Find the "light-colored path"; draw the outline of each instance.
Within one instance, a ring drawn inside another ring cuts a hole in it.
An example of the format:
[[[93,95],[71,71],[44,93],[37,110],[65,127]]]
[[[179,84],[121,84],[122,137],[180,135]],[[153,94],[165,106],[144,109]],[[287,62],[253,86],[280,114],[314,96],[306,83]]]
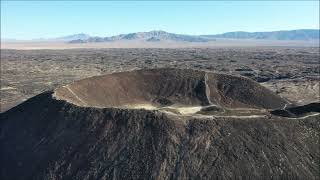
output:
[[[208,79],[208,75],[206,72],[204,77],[205,79],[205,85],[206,87],[205,92],[206,90],[206,96],[209,104],[214,104],[211,102],[210,95],[210,89],[208,83],[207,84]]]
[[[69,86],[63,86],[70,92],[71,92],[74,97],[86,106],[88,104],[80,98]]]
[[[295,118],[287,118],[290,119],[305,119],[309,117],[316,116],[320,115],[320,113],[314,113],[316,114],[312,114],[301,117]]]
[[[197,114],[197,112],[201,111],[201,109],[213,106],[218,106],[211,102],[209,98],[208,99],[210,105],[204,106],[193,106],[179,107],[173,106],[161,107],[157,107],[150,104],[134,104],[126,105],[122,107],[115,107],[113,108],[128,109],[135,109],[156,110],[168,114],[181,117],[188,117],[209,118],[211,119],[216,118],[226,118],[245,119],[264,118],[268,117],[268,114],[256,115],[220,115],[226,112],[227,111],[223,108],[222,107],[223,112],[220,112],[216,115],[209,115]],[[82,106],[89,107],[87,103],[83,100],[68,86],[64,86],[78,101],[82,103],[83,104],[79,106]],[[303,119],[314,116],[320,115],[320,113],[316,113],[314,114],[310,114],[302,117],[294,118],[286,118],[289,119]],[[234,108],[234,110],[256,110],[258,109],[250,108]],[[210,91],[206,91],[206,94],[208,98],[210,95]],[[105,107],[101,107],[91,106],[90,107],[99,108],[103,108]],[[207,75],[205,78],[205,83],[207,80]],[[287,105],[287,104],[282,108],[285,109]],[[56,98],[54,94],[52,96]],[[173,112],[175,111],[179,113],[177,113]]]
[[[207,118],[227,118],[242,119],[248,119],[263,118],[267,117],[267,115],[245,115],[237,116],[233,115],[229,116],[228,115],[224,116],[216,115],[200,115],[196,114],[198,115],[194,115],[194,117]]]
[[[285,110],[288,104],[285,104],[283,108],[281,109]]]
[[[221,117],[236,118],[241,118],[245,119],[258,118],[267,117],[267,115],[245,115],[237,116],[231,115],[233,116],[212,116],[215,117]]]

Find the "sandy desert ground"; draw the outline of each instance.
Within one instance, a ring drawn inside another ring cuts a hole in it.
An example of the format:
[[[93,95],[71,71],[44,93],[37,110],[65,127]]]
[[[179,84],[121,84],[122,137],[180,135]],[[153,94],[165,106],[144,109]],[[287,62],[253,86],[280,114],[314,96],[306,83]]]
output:
[[[45,49],[68,49],[91,48],[148,48],[210,48],[233,47],[257,47],[255,46],[264,47],[272,47],[276,46],[283,47],[319,47],[319,41],[315,40],[305,41],[296,41],[292,40],[288,41],[282,40],[267,40],[233,39],[216,39],[215,41],[203,42],[199,43],[195,42],[186,42],[170,41],[152,42],[148,42],[141,40],[121,40],[113,42],[86,43],[71,43],[59,41],[53,41],[49,42],[43,41],[31,41],[1,42],[1,49],[18,49],[22,50]]]
[[[318,47],[254,47],[250,47],[180,48],[155,48],[101,49],[89,48],[83,49],[45,50],[25,50],[1,49],[1,112],[5,111],[12,107],[41,92],[55,88],[83,78],[115,72],[137,69],[158,68],[162,67],[199,69],[209,71],[228,74],[242,75],[252,79],[258,82],[284,97],[289,101],[299,104],[306,104],[312,102],[319,101],[319,73],[320,67],[319,62],[320,56]]]

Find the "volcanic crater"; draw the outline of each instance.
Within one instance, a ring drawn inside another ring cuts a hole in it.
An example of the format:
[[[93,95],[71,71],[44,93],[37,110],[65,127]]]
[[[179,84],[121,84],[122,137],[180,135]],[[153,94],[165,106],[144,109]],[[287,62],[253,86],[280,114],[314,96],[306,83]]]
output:
[[[54,91],[53,98],[60,100],[64,100],[68,102],[79,106],[105,108],[135,109],[158,110],[179,115],[196,115],[209,112],[223,114],[226,110],[233,111],[249,110],[256,111],[264,109],[276,109],[284,107],[287,102],[283,99],[257,83],[247,78],[188,69],[151,69],[147,70],[139,70],[116,73],[84,79],[59,88]]]
[[[84,79],[48,92],[40,94],[5,112],[0,114],[0,179],[137,179],[219,179],[223,180],[242,179],[319,179],[319,161],[320,157],[319,142],[320,123],[318,114],[299,117],[311,111],[319,111],[319,104],[313,104],[309,106],[289,108],[287,113],[288,102],[255,82],[246,78],[187,69],[150,69],[116,73]]]

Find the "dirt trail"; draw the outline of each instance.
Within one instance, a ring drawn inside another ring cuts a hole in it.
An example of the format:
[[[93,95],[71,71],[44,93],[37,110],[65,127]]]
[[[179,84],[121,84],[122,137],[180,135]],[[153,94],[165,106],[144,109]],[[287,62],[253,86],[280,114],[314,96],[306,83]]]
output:
[[[213,104],[211,101],[210,96],[210,92],[211,94],[210,89],[210,88],[208,84],[208,75],[206,72],[204,78],[205,76],[205,82],[206,92],[206,96],[209,104]]]
[[[71,92],[74,97],[82,103],[83,103],[83,105],[87,106],[87,103],[80,98],[68,85],[67,86],[63,86],[70,92]]]
[[[310,114],[302,117],[292,118],[287,118],[290,119],[306,119],[306,118],[320,115],[320,113],[316,113],[314,114]]]

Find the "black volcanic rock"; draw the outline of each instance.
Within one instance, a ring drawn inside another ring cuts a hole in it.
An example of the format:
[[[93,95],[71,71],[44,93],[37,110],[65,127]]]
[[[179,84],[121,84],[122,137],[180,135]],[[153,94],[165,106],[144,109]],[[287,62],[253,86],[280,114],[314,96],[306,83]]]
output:
[[[150,103],[156,102],[164,105],[168,104],[189,102],[195,105],[210,104],[205,98],[221,97],[221,108],[228,107],[232,108],[245,107],[240,103],[235,103],[238,98],[248,98],[242,102],[251,103],[256,108],[277,107],[283,103],[275,94],[267,92],[256,83],[244,78],[186,70],[163,69],[126,72],[86,79],[58,89],[53,92],[46,92],[32,98],[0,115],[0,179],[319,179],[319,162],[320,154],[318,137],[320,128],[319,115],[301,119],[291,119],[275,116],[260,116],[255,118],[212,117],[174,115],[160,110],[132,109],[119,106],[124,102],[123,95],[119,90],[125,88],[136,88],[145,87],[142,77],[149,77],[147,87],[151,88],[158,84],[161,91],[157,92],[163,99],[151,97]],[[92,99],[98,100],[106,97],[104,107],[99,108],[93,107]],[[92,103],[86,106],[78,106],[69,102],[80,103],[73,99],[78,98],[85,103]],[[129,93],[127,97],[139,99],[138,91],[134,92],[124,91]],[[182,96],[189,97],[188,101],[181,100]],[[259,96],[252,96],[255,89]],[[149,96],[146,89],[142,94]],[[90,95],[91,99],[85,99],[86,95]],[[244,95],[246,90],[251,97]],[[101,94],[103,88],[106,96]],[[66,89],[73,93],[66,93]],[[274,100],[272,104],[268,98]],[[254,98],[260,99],[258,103]],[[211,91],[209,96],[208,87]],[[265,99],[263,94],[268,95]],[[110,103],[114,104],[108,107]]]
[[[317,112],[319,113],[320,111],[320,103],[310,103],[310,104],[299,106],[290,107],[285,109],[279,109],[271,111],[271,114],[279,116],[288,117],[300,117],[308,113]]]

